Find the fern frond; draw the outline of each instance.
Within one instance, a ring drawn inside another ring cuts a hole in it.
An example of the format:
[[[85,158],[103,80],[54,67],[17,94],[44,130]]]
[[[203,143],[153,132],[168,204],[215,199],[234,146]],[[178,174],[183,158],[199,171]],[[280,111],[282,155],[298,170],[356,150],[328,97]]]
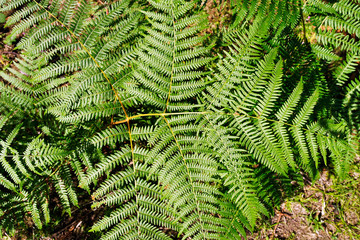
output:
[[[161,195],[159,187],[142,179],[147,175],[149,171],[146,166],[137,161],[143,159],[147,154],[147,150],[136,148],[132,149],[127,149],[110,156],[102,162],[92,171],[88,174],[87,179],[83,184],[88,184],[95,179],[107,172],[115,170],[115,167],[121,165],[127,166],[124,170],[114,174],[101,184],[92,197],[99,200],[92,206],[97,207],[105,204],[109,206],[122,204],[122,207],[115,211],[109,216],[104,218],[95,224],[91,231],[101,231],[107,228],[107,233],[104,234],[101,239],[117,239],[120,237],[128,237],[158,239],[172,239],[168,236],[159,230],[154,226],[163,226],[171,229],[175,229],[174,223],[166,210],[166,206],[161,199]]]
[[[345,84],[345,82],[347,82],[349,77],[348,76],[355,71],[359,61],[360,61],[360,56],[352,55],[349,54],[346,58],[346,62],[345,62],[339,66],[334,70],[334,75],[337,85],[341,86]]]
[[[319,57],[323,59],[325,59],[330,62],[340,60],[341,58],[332,52],[328,49],[320,46],[318,45],[312,45],[311,47],[313,52]]]
[[[165,1],[160,4],[154,1],[150,1],[153,7],[159,9],[157,13],[148,11],[144,11],[151,25],[146,29],[147,33],[143,46],[138,54],[139,58],[138,62],[137,70],[134,74],[137,83],[134,87],[130,89],[131,94],[145,100],[163,111],[177,111],[186,109],[189,110],[192,106],[185,102],[197,95],[204,88],[205,82],[200,78],[203,74],[198,70],[210,62],[211,58],[206,56],[210,49],[205,46],[198,46],[205,38],[197,35],[204,27],[204,20],[202,15],[194,15],[188,18],[185,14],[191,10],[194,6],[195,2],[187,2],[183,5],[182,1]]]

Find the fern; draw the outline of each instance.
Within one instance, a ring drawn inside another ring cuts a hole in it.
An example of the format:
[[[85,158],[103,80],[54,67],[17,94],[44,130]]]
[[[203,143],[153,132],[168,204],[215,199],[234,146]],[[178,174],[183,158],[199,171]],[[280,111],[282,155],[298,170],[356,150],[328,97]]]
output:
[[[359,55],[359,30],[358,1],[342,0],[333,4],[310,0],[302,7],[300,1],[232,1],[228,7],[233,13],[226,28],[209,35],[207,17],[200,2],[179,0],[153,1],[106,1],[92,5],[89,1],[67,0],[15,0],[10,2],[0,1],[0,11],[13,11],[6,24],[13,27],[6,43],[15,43],[20,54],[10,67],[0,72],[0,133],[0,195],[3,200],[0,204],[0,232],[13,233],[18,227],[10,220],[30,217],[37,228],[45,231],[53,219],[62,220],[64,214],[71,215],[75,208],[83,208],[85,197],[95,210],[101,207],[103,217],[89,227],[91,232],[99,232],[102,239],[240,239],[253,229],[260,217],[270,215],[273,208],[294,190],[290,181],[302,179],[300,172],[304,172],[312,179],[316,179],[323,165],[332,167],[340,178],[345,176],[356,153],[355,139],[352,134],[359,121],[359,82],[357,78]],[[294,34],[297,26],[303,27],[304,14],[310,14],[317,28],[317,43],[310,43]],[[329,63],[332,74],[323,74]],[[25,221],[19,221],[23,229],[27,228]]]
[[[333,73],[336,84],[343,88],[348,85],[351,89],[352,85],[356,84],[356,79],[350,76],[357,73],[358,57],[360,48],[358,42],[354,37],[359,37],[359,29],[357,9],[360,7],[358,1],[342,0],[331,5],[323,3],[321,4],[315,1],[309,1],[309,13],[327,12],[331,15],[326,16],[319,14],[315,15],[318,27],[318,33],[317,38],[320,44],[324,45],[329,49],[335,51],[335,48],[339,48],[346,53],[346,57],[343,57],[342,61],[338,59],[331,59],[337,67],[336,68]],[[349,124],[353,125],[354,128],[357,128],[359,123],[355,116],[354,118],[351,113],[353,108],[358,108],[356,103],[358,100],[355,95],[354,106],[347,110]],[[336,90],[345,93],[346,91],[342,90]],[[345,102],[343,106],[348,106]]]
[[[2,171],[0,172],[1,184],[4,190],[1,194],[4,200],[1,204],[1,208],[5,210],[1,216],[0,223],[5,231],[12,231],[16,226],[12,219],[15,218],[23,219],[24,212],[27,212],[32,218],[37,228],[41,229],[44,223],[46,224],[50,222],[49,197],[50,189],[53,184],[56,188],[56,191],[61,199],[63,199],[62,203],[65,210],[71,215],[70,204],[77,205],[77,197],[72,187],[72,183],[67,180],[69,177],[69,172],[63,172],[67,168],[60,162],[68,153],[60,149],[56,149],[45,144],[36,139],[29,144],[23,155],[17,150],[11,146],[19,133],[22,129],[22,124],[16,126],[10,134],[5,139],[1,139],[1,159]],[[4,124],[8,117],[3,117],[2,120]],[[18,224],[26,225],[22,219]]]
[[[194,6],[196,2],[188,2],[184,4],[180,1],[165,1],[158,3],[154,1],[150,1],[153,7],[159,11],[155,12],[145,11],[144,14],[149,20],[150,26],[145,28],[147,35],[144,40],[144,44],[138,52],[137,69],[134,73],[136,81],[133,85],[138,87],[130,88],[130,93],[139,97],[159,109],[165,111],[170,111],[189,110],[197,105],[187,103],[189,99],[199,94],[205,88],[205,83],[201,78],[205,73],[198,70],[211,61],[211,57],[205,57],[210,47],[198,46],[201,42],[205,40],[205,36],[195,35],[204,29],[204,16],[198,15],[186,16],[186,13],[190,11]]]

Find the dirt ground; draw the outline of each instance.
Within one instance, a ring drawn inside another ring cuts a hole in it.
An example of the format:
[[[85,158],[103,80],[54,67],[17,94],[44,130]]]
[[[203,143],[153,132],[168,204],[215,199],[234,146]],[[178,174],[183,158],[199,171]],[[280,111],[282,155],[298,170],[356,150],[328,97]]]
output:
[[[10,32],[10,28],[6,28],[4,27],[4,23],[0,22],[0,70],[3,70],[10,65],[13,60],[17,57],[19,53],[16,51],[14,51],[14,45],[8,45],[4,43],[5,38],[9,35]]]
[[[326,171],[323,171],[320,178],[316,183],[306,185],[301,193],[295,197],[286,201],[275,211],[275,215],[269,220],[264,221],[259,230],[248,236],[248,240],[283,239],[306,240],[326,240],[337,239],[341,240],[360,239],[360,172],[357,164],[347,180],[341,181],[337,180]]]

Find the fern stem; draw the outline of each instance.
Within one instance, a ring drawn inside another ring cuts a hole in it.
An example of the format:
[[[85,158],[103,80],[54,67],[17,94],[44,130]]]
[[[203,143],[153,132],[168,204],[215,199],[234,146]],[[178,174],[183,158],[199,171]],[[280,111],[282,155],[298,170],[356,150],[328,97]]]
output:
[[[236,217],[241,210],[240,208],[237,208],[236,213],[234,214],[232,219],[230,223],[224,236],[226,237],[230,233],[232,226],[233,228],[233,223],[235,222],[236,218]],[[216,129],[212,122],[209,119],[205,114],[205,118],[208,122],[213,128],[214,129]],[[220,140],[223,144],[224,146],[227,146],[224,141],[222,137],[221,139],[220,133],[219,135],[218,131],[215,131],[218,136],[219,136]],[[231,154],[228,148],[226,147],[226,152],[227,150],[228,156],[230,156],[232,159]]]
[[[158,116],[167,116],[184,115],[203,115],[209,113],[213,113],[211,112],[179,112],[175,113],[154,113],[144,114],[140,114],[133,116],[129,117],[128,120],[129,120],[141,117]],[[115,125],[127,122],[127,119],[125,119],[120,121],[114,122],[113,121],[113,125]]]
[[[202,234],[204,237],[205,240],[206,238],[204,232],[204,228],[200,213],[200,209],[199,202],[195,193],[195,191],[193,181],[191,177],[190,171],[188,166],[186,160],[179,143],[176,137],[174,132],[171,127],[168,121],[164,115],[161,117],[163,117],[171,133],[178,148],[183,161],[186,168],[190,183],[192,188],[192,192],[194,196],[196,202],[197,210],[197,214],[198,214],[202,232]]]
[[[304,18],[303,9],[300,5],[300,12],[302,25],[303,31],[303,38],[306,45],[308,45],[308,41],[306,35],[306,30]]]
[[[175,5],[174,7],[174,3],[172,0],[172,6],[173,28],[173,52],[172,67],[171,72],[170,83],[168,95],[167,100],[165,105],[164,114],[166,111],[170,100],[172,84],[174,75],[175,57],[176,43],[176,38],[175,21],[175,15],[174,11]]]
[[[205,112],[187,112],[167,113],[158,113],[140,114],[133,116],[129,117],[126,119],[120,121],[114,122],[113,121],[113,125],[115,125],[119,124],[126,123],[131,120],[134,119],[142,117],[160,116],[163,117],[167,116],[184,115],[209,115],[213,114],[218,115],[231,115],[239,117],[246,117],[259,120],[260,119],[272,122],[281,124],[300,129],[304,131],[312,132],[313,133],[317,135],[321,135],[319,134],[321,133],[315,132],[309,129],[303,128],[293,124],[264,117],[260,116],[251,116],[247,114],[240,114],[236,112],[235,113],[231,113],[213,112],[203,111]],[[323,136],[329,139],[336,138],[328,135],[321,134]]]
[[[135,197],[136,211],[137,225],[138,235],[139,237],[141,233],[140,224],[139,207],[137,189],[137,179],[135,179],[134,181]],[[134,149],[132,136],[131,132],[130,121],[127,117],[127,124],[129,136],[130,145],[132,158],[134,175],[136,175],[136,165],[134,155]]]

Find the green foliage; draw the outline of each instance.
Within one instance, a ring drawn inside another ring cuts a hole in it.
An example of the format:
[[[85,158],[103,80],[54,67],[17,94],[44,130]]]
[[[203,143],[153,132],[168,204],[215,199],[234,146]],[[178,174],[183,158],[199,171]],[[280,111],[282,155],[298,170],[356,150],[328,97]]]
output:
[[[255,226],[258,219],[268,214],[293,188],[289,182],[306,175],[315,180],[324,165],[331,166],[340,178],[346,175],[356,153],[352,132],[358,122],[359,100],[359,81],[348,76],[356,71],[359,59],[358,42],[340,33],[321,31],[322,24],[357,34],[357,22],[347,18],[359,16],[349,8],[350,1],[341,1],[333,5],[309,0],[304,9],[320,22],[319,44],[311,44],[297,37],[294,30],[304,19],[301,1],[245,1],[230,4],[234,14],[229,25],[216,36],[207,36],[207,18],[200,2],[179,0],[159,1],[106,1],[98,4],[75,0],[15,0],[10,2],[0,1],[1,11],[15,10],[6,22],[12,29],[6,41],[10,43],[17,41],[16,47],[21,53],[12,66],[0,72],[1,151],[0,188],[0,226],[2,232],[14,234],[16,228],[29,228],[27,219],[31,218],[38,229],[44,229],[56,218],[85,207],[79,197],[87,193],[93,209],[104,209],[102,218],[89,227],[90,232],[100,232],[103,239],[239,239]],[[335,68],[329,78],[324,72],[328,63],[316,58],[316,54],[325,59]],[[339,63],[339,57],[333,52],[337,47],[346,53],[346,59]],[[341,98],[334,89],[344,87]],[[10,220],[18,218],[21,227]]]
[[[334,52],[342,58],[336,58],[328,57],[328,54],[320,54],[321,57],[331,62],[335,66],[333,72],[334,81],[338,87],[334,87],[333,93],[341,93],[346,96],[342,98],[342,103],[341,108],[338,112],[342,113],[347,119],[351,129],[359,129],[359,121],[358,117],[359,109],[359,92],[358,83],[360,46],[357,40],[360,36],[359,14],[360,6],[358,1],[350,0],[343,0],[330,4],[324,3],[317,1],[308,1],[305,9],[310,15],[314,15],[314,22],[317,29],[317,39],[322,48],[321,52]]]
[[[0,23],[5,23],[6,21],[6,15],[2,13],[0,15]]]

